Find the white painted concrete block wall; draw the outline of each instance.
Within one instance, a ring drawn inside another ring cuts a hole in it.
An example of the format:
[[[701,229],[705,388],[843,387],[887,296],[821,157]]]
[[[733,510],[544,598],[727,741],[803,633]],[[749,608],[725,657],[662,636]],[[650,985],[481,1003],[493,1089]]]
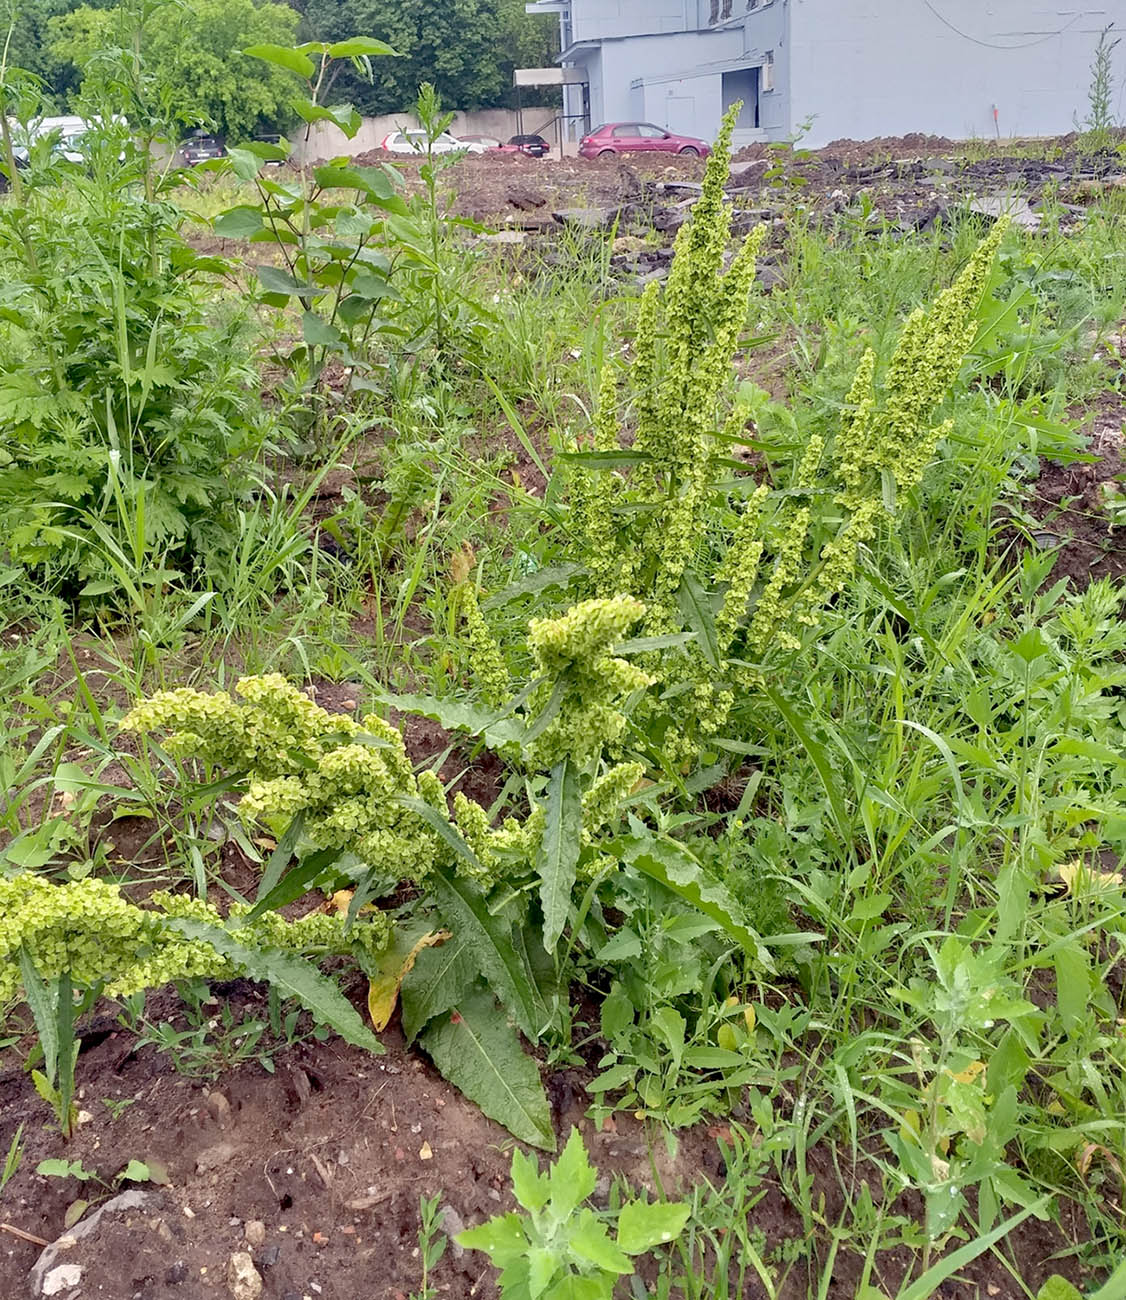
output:
[[[808,143],[816,147],[838,137],[861,139],[916,131],[958,138],[994,137],[993,105],[999,110],[996,129],[1001,136],[1063,134],[1086,112],[1090,68],[1100,31],[1111,21],[1126,27],[1126,0],[1057,0],[907,0],[785,0],[789,14],[792,117],[816,116]],[[1126,51],[1119,51],[1121,77]]]

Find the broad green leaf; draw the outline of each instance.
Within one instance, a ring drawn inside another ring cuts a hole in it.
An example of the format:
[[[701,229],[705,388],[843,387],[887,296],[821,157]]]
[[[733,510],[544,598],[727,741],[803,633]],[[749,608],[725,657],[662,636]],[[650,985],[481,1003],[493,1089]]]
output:
[[[553,952],[567,921],[582,843],[582,808],[578,769],[565,757],[552,771],[547,790],[546,818],[543,836],[537,855],[537,867],[540,877],[540,894],[544,919],[543,941],[546,951]]]
[[[196,941],[208,944],[235,964],[247,978],[269,984],[284,997],[292,997],[311,1012],[317,1022],[328,1026],[348,1042],[380,1055],[386,1050],[364,1023],[360,1015],[333,981],[324,975],[305,957],[270,949],[251,947],[239,942],[237,935],[221,927],[191,918],[166,917],[161,925]]]
[[[400,695],[385,694],[380,698],[400,711],[430,718],[448,730],[483,736],[490,747],[496,749],[519,742],[524,729],[516,719],[457,700],[440,700],[433,696],[404,694]]]
[[[443,920],[456,937],[467,942],[477,970],[484,978],[530,1040],[535,1041],[542,1027],[533,973],[519,956],[512,940],[512,920],[507,916],[490,914],[486,899],[477,886],[444,868],[436,868],[432,877],[433,888]]]
[[[41,1160],[34,1171],[39,1175],[63,1178],[72,1177],[80,1181],[88,1181],[96,1176],[92,1173],[87,1171],[80,1160],[69,1161],[55,1158]]]
[[[248,47],[242,52],[246,55],[258,58],[291,71],[308,80],[313,77],[316,67],[306,54],[289,47],[266,43]]]
[[[453,1008],[468,992],[478,975],[468,940],[461,934],[452,938],[440,947],[419,953],[413,969],[405,976],[401,989],[402,1023],[408,1041],[413,1040],[429,1021]]]
[[[684,1019],[672,1006],[664,1005],[652,1014],[650,1023],[656,1035],[668,1048],[679,1070],[685,1045],[686,1023]]]
[[[527,1256],[527,1283],[529,1300],[537,1300],[548,1287],[559,1269],[559,1253],[549,1247],[537,1246],[530,1249]]]
[[[401,57],[398,51],[384,42],[369,37],[354,37],[328,45],[326,53],[331,58],[386,57]]]
[[[345,339],[339,328],[310,311],[305,311],[302,315],[302,333],[305,343],[311,346],[339,347],[345,343]]]
[[[588,1276],[577,1274],[570,1274],[559,1280],[544,1297],[544,1300],[612,1300],[615,1277],[602,1275]]]
[[[720,656],[713,612],[706,592],[696,575],[690,571],[685,571],[677,595],[677,602],[685,621],[695,634],[700,648],[709,665],[718,672],[720,665]]]
[[[561,461],[593,469],[604,469],[628,468],[652,462],[653,458],[651,453],[639,451],[621,450],[609,451],[576,451],[559,453],[557,457]]]
[[[616,980],[602,1003],[600,1023],[603,1036],[611,1042],[633,1024],[635,1008],[632,1001]]]
[[[568,1220],[577,1208],[593,1193],[597,1180],[597,1172],[590,1163],[579,1128],[572,1127],[567,1143],[548,1175],[552,1213],[561,1222]]]
[[[1090,1010],[1089,1005],[1091,986],[1087,954],[1079,939],[1072,939],[1056,949],[1054,956],[1058,1010],[1065,1029],[1069,1035],[1083,1032],[1090,1023]]]
[[[398,926],[387,949],[375,958],[368,969],[369,978],[368,1009],[373,1026],[378,1033],[385,1030],[393,1014],[403,980],[414,966],[419,955],[425,950],[439,945],[451,936],[445,931],[430,932],[425,926]]]
[[[254,180],[262,170],[265,160],[260,154],[238,147],[231,147],[228,153],[228,164],[237,179],[247,182]]]
[[[873,920],[882,916],[893,899],[889,893],[878,893],[860,900],[854,905],[849,920],[864,922]]]
[[[214,232],[221,237],[236,239],[247,239],[261,230],[263,225],[260,209],[246,205],[240,205],[219,214],[212,223]]]
[[[289,296],[310,292],[309,286],[296,280],[289,272],[277,267],[260,264],[257,268],[259,281],[265,290],[272,293],[279,293]]]
[[[572,578],[585,571],[580,563],[568,562],[562,564],[540,569],[500,591],[483,602],[481,608],[487,612],[500,607],[522,596],[537,593],[553,586],[567,586]]]
[[[514,1196],[525,1210],[534,1211],[541,1210],[547,1203],[550,1195],[549,1176],[540,1172],[537,1161],[516,1148],[513,1152],[511,1175]]]
[[[626,838],[613,846],[625,861],[644,874],[658,881],[686,902],[714,920],[745,952],[761,964],[764,970],[773,971],[774,965],[760,939],[745,923],[740,905],[722,885],[707,876],[698,860],[685,849],[669,840],[635,837]]]
[[[148,1165],[141,1161],[134,1158],[130,1160],[123,1170],[116,1177],[116,1181],[122,1181],[145,1182],[150,1181],[150,1171]]]
[[[617,1241],[620,1248],[628,1254],[641,1254],[660,1244],[668,1243],[680,1234],[686,1224],[691,1208],[682,1203],[631,1201],[622,1206],[617,1227]]]
[[[549,1107],[535,1061],[523,1051],[515,1030],[508,1024],[491,993],[480,986],[460,1003],[454,1012],[429,1025],[419,1040],[443,1076],[479,1107],[484,1114],[498,1122],[521,1141],[548,1151],[556,1148]]]
[[[626,1275],[635,1271],[632,1262],[612,1241],[603,1223],[590,1210],[580,1213],[578,1225],[570,1232],[569,1245],[572,1252],[606,1272]]]
[[[1054,1275],[1045,1282],[1038,1292],[1035,1300],[1083,1300],[1082,1296],[1075,1286],[1060,1275]]]
[[[457,1243],[467,1249],[477,1250],[488,1254],[495,1264],[502,1266],[509,1260],[519,1257],[527,1251],[528,1243],[521,1217],[512,1211],[502,1216],[498,1216],[482,1224],[462,1231],[456,1238]]]

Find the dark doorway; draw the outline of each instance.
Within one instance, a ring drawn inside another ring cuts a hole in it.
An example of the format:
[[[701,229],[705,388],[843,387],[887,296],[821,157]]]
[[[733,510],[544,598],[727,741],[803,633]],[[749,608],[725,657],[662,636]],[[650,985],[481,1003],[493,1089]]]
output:
[[[755,67],[733,70],[722,74],[722,101],[724,113],[737,101],[742,101],[742,108],[736,123],[737,128],[758,128],[760,124],[759,119],[759,69]]]

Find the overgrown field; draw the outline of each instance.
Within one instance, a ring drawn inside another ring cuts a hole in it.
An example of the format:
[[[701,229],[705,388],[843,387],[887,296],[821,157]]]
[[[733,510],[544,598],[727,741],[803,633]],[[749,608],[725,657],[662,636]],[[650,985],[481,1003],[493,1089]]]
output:
[[[159,114],[125,55],[83,164],[35,150],[0,204],[0,1161],[0,1292],[114,1297],[421,1297],[923,1300],[927,1297],[1126,1297],[1126,877],[1123,421],[1126,416],[1126,160],[1108,140],[1071,145],[1069,171],[1037,195],[1037,229],[972,213],[959,199],[911,229],[889,217],[877,181],[821,200],[785,149],[727,196],[727,127],[668,258],[641,180],[620,222],[501,242],[455,213],[464,163],[280,166],[282,147],[255,144],[192,176],[167,169],[115,112]],[[332,60],[381,57],[378,41],[260,53],[302,85],[301,117],[357,124],[318,93]],[[45,1246],[105,1204],[106,1215],[70,1249]],[[420,113],[433,137],[444,119],[425,89]]]

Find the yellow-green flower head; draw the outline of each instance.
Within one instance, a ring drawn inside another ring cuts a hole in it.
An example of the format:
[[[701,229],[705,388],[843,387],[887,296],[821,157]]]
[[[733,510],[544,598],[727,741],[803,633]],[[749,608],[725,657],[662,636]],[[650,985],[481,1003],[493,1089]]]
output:
[[[566,756],[581,766],[621,735],[626,723],[621,707],[626,696],[653,683],[653,678],[636,666],[608,652],[645,613],[645,605],[628,595],[584,601],[555,620],[535,619],[529,624],[529,643],[539,675],[549,679],[530,700],[531,715],[547,707],[558,686],[563,692],[557,715],[532,746],[532,761],[550,767]]]

